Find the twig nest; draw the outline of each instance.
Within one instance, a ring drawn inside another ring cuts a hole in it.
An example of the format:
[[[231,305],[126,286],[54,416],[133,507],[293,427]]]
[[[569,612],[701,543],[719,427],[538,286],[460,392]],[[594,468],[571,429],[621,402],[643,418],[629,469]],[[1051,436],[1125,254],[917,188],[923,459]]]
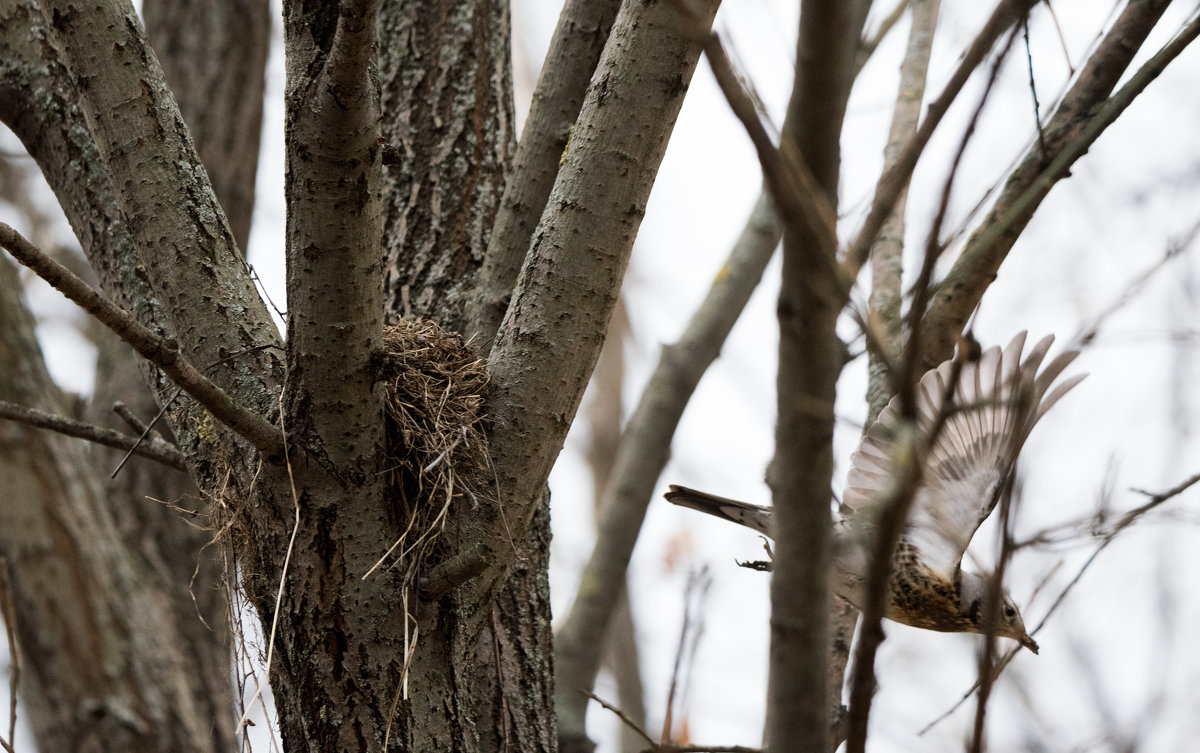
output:
[[[484,404],[489,379],[485,363],[459,334],[446,331],[433,321],[405,320],[384,329],[384,350],[378,376],[384,385],[388,444],[393,483],[404,513],[412,514],[412,505],[423,499],[444,503],[469,490],[476,471],[486,466],[488,456],[482,424]]]

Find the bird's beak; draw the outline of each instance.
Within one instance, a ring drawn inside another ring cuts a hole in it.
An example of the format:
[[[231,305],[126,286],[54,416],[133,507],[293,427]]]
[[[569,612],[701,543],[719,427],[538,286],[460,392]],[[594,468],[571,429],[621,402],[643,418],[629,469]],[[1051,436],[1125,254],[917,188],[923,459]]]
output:
[[[1035,655],[1039,653],[1039,647],[1036,641],[1032,637],[1026,634],[1018,640],[1022,646],[1032,651]]]

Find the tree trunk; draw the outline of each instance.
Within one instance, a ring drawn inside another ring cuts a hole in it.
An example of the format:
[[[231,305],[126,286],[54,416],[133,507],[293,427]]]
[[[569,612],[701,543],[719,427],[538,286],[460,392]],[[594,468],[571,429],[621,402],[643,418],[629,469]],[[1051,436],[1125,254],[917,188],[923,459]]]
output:
[[[141,723],[137,747],[147,750],[232,750],[233,740],[231,653],[218,549],[205,547],[214,532],[206,530],[203,503],[185,474],[132,457],[115,479],[108,479],[124,452],[74,446],[64,451],[80,461],[55,482],[73,491],[61,498],[79,505],[91,495],[90,517],[68,516],[88,526],[73,530],[84,556],[117,558],[134,573],[139,595],[160,614],[142,626],[160,624],[170,655],[156,659],[153,649],[146,661],[158,661],[161,676],[154,684],[176,688],[173,694],[162,694]],[[148,321],[162,321],[142,276],[128,267],[127,285],[115,284],[121,273],[113,260],[133,255],[125,223],[115,220],[115,196],[71,96],[61,56],[44,33],[6,41],[10,75],[39,75],[56,83],[39,90],[69,97],[62,108],[32,105],[24,94],[7,100],[16,108],[4,114],[39,157],[86,249],[102,245],[112,256],[93,253],[113,294]],[[145,375],[161,386],[163,378],[97,325],[94,339],[100,354],[96,391],[88,415],[94,423],[116,425],[110,406],[119,400],[144,421],[158,412],[158,404],[142,384]],[[211,114],[225,104],[227,114],[237,110],[239,96],[255,105],[234,122],[254,136],[250,161],[240,155],[230,187],[253,182],[267,29],[264,4],[261,27],[239,39],[244,54],[259,58],[257,86],[198,91],[185,89],[184,99],[199,109],[198,96],[224,96],[206,101]],[[42,749],[63,749],[56,731],[67,733],[80,726],[79,709],[59,701],[94,696],[97,689],[84,672],[59,673],[49,697],[23,687],[26,704],[36,723]],[[141,648],[142,636],[98,613],[103,584],[96,584],[96,593],[78,600],[77,612],[100,633],[94,639],[130,663]],[[13,579],[19,584],[54,579],[55,561],[25,561]],[[41,24],[41,11],[29,4],[15,3],[5,9],[14,31]],[[128,735],[106,734],[103,726],[74,736],[95,739],[96,750],[128,750]],[[62,589],[34,589],[26,594],[35,602],[25,614],[33,619],[46,616]],[[233,163],[214,160],[208,171],[219,177],[228,177]],[[70,632],[41,631],[66,641],[65,656],[73,657]],[[253,190],[240,199],[248,228]],[[167,504],[202,511],[191,521]],[[7,478],[18,481],[23,468],[53,466],[19,464]],[[194,61],[167,55],[181,70]],[[23,538],[28,534],[20,525],[3,528]],[[115,591],[106,597],[112,604],[127,601]],[[37,61],[40,65],[21,70],[16,61]],[[90,569],[118,573],[115,566],[98,565]],[[210,49],[205,61],[220,59],[219,50]],[[147,682],[130,672],[126,682]],[[252,66],[239,69],[253,81]],[[53,651],[51,639],[37,645]],[[47,515],[61,515],[63,511],[47,508]],[[56,180],[64,167],[69,174]]]
[[[222,695],[213,695],[204,678],[209,676],[198,660],[205,652],[193,653],[195,606],[185,611],[186,583],[174,579],[168,592],[161,580],[179,573],[157,569],[151,551],[142,556],[127,547],[110,514],[113,502],[95,476],[89,448],[77,440],[8,422],[0,422],[0,478],[6,479],[6,504],[0,504],[0,557],[8,571],[15,608],[17,641],[22,670],[20,689],[39,749],[50,751],[228,751],[228,727],[213,723]],[[0,399],[59,413],[69,413],[67,402],[50,381],[34,338],[32,320],[20,306],[16,273],[6,258],[0,264],[0,361],[13,367],[0,370]]]
[[[385,305],[389,322],[403,316],[435,319],[452,331],[463,332],[515,142],[509,9],[501,0],[421,0],[417,2],[382,1],[379,10],[379,75],[382,83],[383,139],[396,156],[384,171],[385,221],[384,239]]]

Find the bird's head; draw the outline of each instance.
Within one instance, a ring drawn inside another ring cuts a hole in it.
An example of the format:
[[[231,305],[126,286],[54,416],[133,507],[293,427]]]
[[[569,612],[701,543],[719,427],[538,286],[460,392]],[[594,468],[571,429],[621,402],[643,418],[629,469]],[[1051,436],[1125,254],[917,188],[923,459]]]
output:
[[[963,572],[962,577],[962,588],[963,604],[973,629],[971,632],[984,633],[989,632],[988,617],[985,615],[990,586],[989,580],[979,574]],[[1037,642],[1028,634],[1020,611],[1007,591],[1002,588],[1000,596],[999,613],[995,618],[992,631],[995,635],[1015,640],[1024,647],[1037,654],[1039,650]]]

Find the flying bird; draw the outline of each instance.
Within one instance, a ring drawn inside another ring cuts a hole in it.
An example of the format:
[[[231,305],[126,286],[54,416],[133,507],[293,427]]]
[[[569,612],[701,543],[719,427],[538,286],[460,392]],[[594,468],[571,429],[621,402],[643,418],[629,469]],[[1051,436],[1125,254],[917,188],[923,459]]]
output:
[[[926,439],[934,434],[923,459],[922,473],[893,557],[885,617],[910,626],[944,632],[987,632],[984,614],[990,579],[962,568],[962,558],[976,530],[994,509],[1015,466],[1017,454],[1035,424],[1066,393],[1084,378],[1082,374],[1067,378],[1050,388],[1079,351],[1065,351],[1041,368],[1054,338],[1051,334],[1036,344],[1022,361],[1026,332],[1021,332],[1003,349],[991,347],[976,360],[963,363],[955,381],[955,361],[948,361],[923,375],[916,386],[917,435]],[[852,604],[862,605],[876,512],[895,474],[898,453],[911,452],[914,445],[900,438],[903,421],[899,397],[893,398],[863,437],[852,459],[842,500],[842,520],[838,523],[832,577],[832,590]],[[729,520],[771,537],[772,509],[672,485],[665,496],[669,501]],[[1000,614],[995,617],[994,634],[1013,639],[1037,654],[1039,646],[1027,632],[1020,612],[1006,590],[1001,593]]]

